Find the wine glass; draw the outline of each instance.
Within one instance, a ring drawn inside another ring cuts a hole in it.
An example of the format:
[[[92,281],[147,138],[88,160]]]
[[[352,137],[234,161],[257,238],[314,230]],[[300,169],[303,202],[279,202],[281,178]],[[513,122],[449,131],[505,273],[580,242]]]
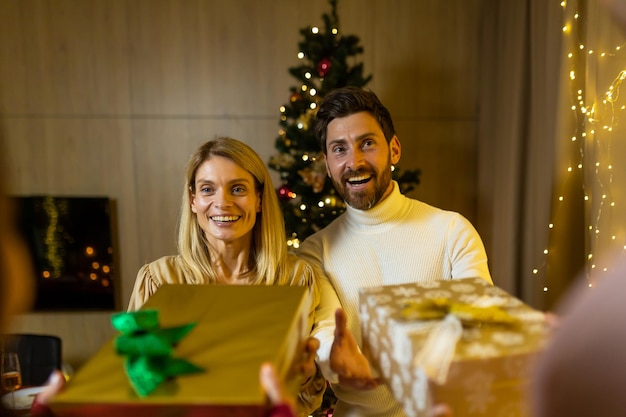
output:
[[[17,353],[9,352],[3,352],[0,373],[2,387],[6,390],[11,392],[12,398],[13,408],[15,408],[15,403],[14,392],[22,386],[22,378],[19,360]]]

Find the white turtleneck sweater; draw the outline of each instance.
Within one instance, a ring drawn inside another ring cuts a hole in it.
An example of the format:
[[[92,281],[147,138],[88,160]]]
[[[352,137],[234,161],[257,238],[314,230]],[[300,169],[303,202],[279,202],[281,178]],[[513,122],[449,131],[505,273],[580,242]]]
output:
[[[382,385],[373,390],[362,391],[345,388],[337,384],[337,376],[329,368],[329,356],[334,336],[334,312],[340,306],[345,310],[348,320],[348,326],[361,346],[361,325],[359,317],[359,288],[459,278],[480,277],[492,283],[488,267],[486,253],[480,237],[470,222],[458,213],[442,210],[402,195],[394,181],[392,193],[370,210],[358,210],[348,206],[346,212],[325,228],[306,239],[297,254],[319,266],[326,273],[321,282],[321,302],[316,312],[316,324],[312,335],[319,339],[318,364],[325,376],[330,382],[338,400],[334,417],[392,417],[405,415],[387,387]]]

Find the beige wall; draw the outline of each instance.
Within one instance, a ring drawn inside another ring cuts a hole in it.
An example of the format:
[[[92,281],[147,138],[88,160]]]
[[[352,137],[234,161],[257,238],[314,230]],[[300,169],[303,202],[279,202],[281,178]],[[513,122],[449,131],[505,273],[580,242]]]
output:
[[[117,207],[120,257],[120,310],[125,308],[138,269],[144,263],[174,251],[174,232],[179,206],[183,168],[189,155],[198,145],[219,133],[246,140],[268,161],[278,132],[279,106],[288,101],[289,87],[297,84],[286,71],[296,64],[300,29],[308,25],[322,25],[321,14],[330,10],[326,0],[231,0],[0,0],[0,114],[8,142],[10,187],[16,194],[104,195],[114,199]],[[485,0],[340,0],[341,33],[358,35],[364,48],[365,72],[374,74],[370,86],[391,109],[402,145],[401,167],[422,169],[422,183],[413,195],[432,204],[461,212],[474,222],[476,215],[476,138],[478,110],[481,11]],[[18,319],[14,330],[58,334],[63,338],[65,360],[77,367],[113,334],[107,313],[33,313]]]

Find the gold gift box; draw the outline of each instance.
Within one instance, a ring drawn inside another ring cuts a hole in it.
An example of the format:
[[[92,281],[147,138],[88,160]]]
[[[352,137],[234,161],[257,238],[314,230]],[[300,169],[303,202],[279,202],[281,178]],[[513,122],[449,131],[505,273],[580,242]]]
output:
[[[124,358],[116,354],[113,339],[106,344],[72,377],[63,391],[53,400],[51,407],[57,417],[127,417],[174,416],[178,417],[207,416],[264,416],[265,395],[259,384],[259,366],[266,361],[274,363],[282,377],[286,376],[302,342],[309,334],[308,319],[310,304],[307,287],[294,286],[163,285],[148,301],[142,309],[158,309],[160,328],[172,327],[194,322],[198,324],[174,347],[173,357],[182,358],[204,369],[203,373],[183,375],[165,381],[146,397],[140,398],[133,389],[124,370]]]
[[[364,352],[369,358],[409,417],[427,416],[431,403],[446,403],[452,407],[455,417],[485,416],[529,417],[527,388],[533,361],[544,345],[547,333],[544,315],[501,289],[479,278],[444,280],[419,284],[410,284],[365,288],[360,291],[360,311],[362,324]],[[443,385],[433,383],[415,363],[414,359],[440,319],[430,320],[407,319],[407,306],[427,305],[434,300],[450,300],[463,305],[480,305],[486,301],[494,303],[508,316],[515,318],[514,326],[477,321],[463,328],[461,337],[456,345],[446,381]]]

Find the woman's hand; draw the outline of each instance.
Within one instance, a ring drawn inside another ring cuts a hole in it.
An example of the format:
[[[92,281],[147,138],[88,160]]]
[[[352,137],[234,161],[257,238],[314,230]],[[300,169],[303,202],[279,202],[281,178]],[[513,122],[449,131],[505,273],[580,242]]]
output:
[[[313,337],[309,337],[304,341],[303,345],[300,362],[294,365],[294,372],[298,375],[302,385],[306,385],[316,374],[317,370],[317,366],[315,362],[317,351],[320,345],[319,341]]]

